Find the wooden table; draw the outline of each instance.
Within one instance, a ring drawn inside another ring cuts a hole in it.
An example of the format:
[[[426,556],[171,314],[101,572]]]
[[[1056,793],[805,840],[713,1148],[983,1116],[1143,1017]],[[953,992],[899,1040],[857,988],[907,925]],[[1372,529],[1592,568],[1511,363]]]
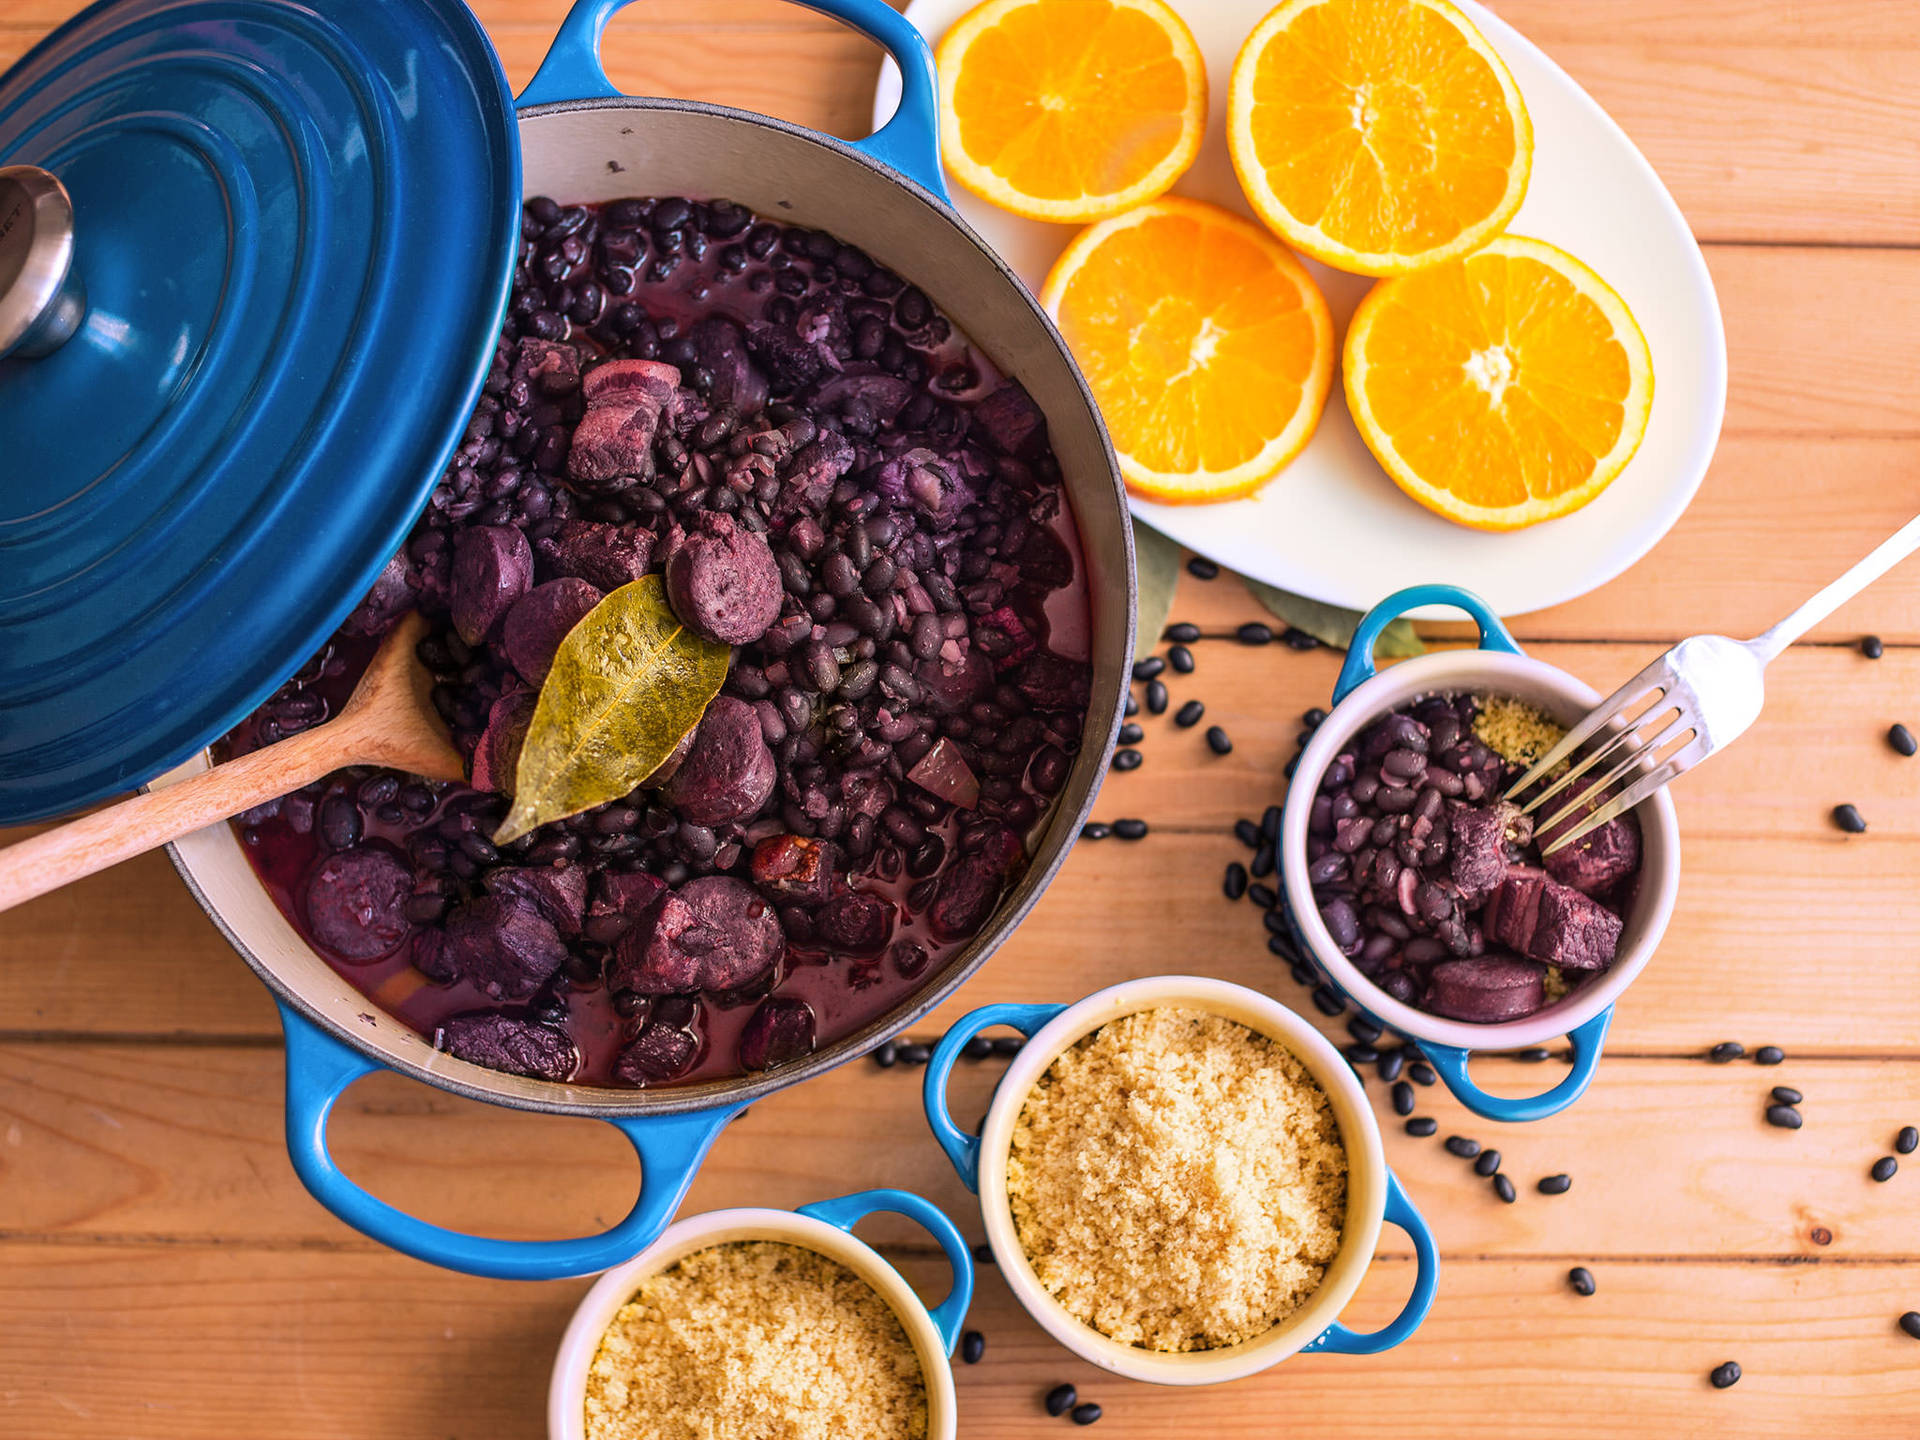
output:
[[[1920,1156],[1886,1186],[1866,1174],[1902,1123],[1920,1123],[1920,769],[1884,743],[1890,721],[1920,722],[1920,565],[1908,565],[1775,666],[1769,711],[1743,744],[1679,785],[1687,882],[1666,946],[1619,1007],[1606,1065],[1574,1113],[1498,1133],[1431,1089],[1419,1111],[1498,1146],[1522,1194],[1510,1208],[1436,1141],[1409,1138],[1382,1102],[1389,1155],[1434,1223],[1446,1255],[1439,1302],[1415,1340],[1375,1360],[1314,1356],[1203,1396],[1104,1379],[1048,1342],[986,1269],[972,1321],[988,1336],[986,1360],[959,1373],[965,1436],[1042,1434],[1041,1392],[1066,1378],[1106,1407],[1103,1436],[1483,1436],[1577,1429],[1591,1436],[1911,1436],[1920,1430],[1920,1347],[1894,1324],[1920,1297]],[[280,1138],[281,1043],[267,997],[156,855],[0,918],[0,1435],[534,1438],[553,1347],[584,1282],[516,1286],[446,1274],[378,1249],[319,1209],[294,1180]],[[1703,239],[1728,322],[1733,387],[1719,456],[1699,498],[1663,546],[1612,586],[1514,627],[1535,653],[1610,689],[1662,643],[1701,629],[1750,634],[1920,508],[1920,113],[1911,7],[1880,0],[1501,0],[1497,7],[1582,81],[1650,155]],[[1176,968],[1220,974],[1309,1006],[1264,947],[1257,913],[1220,895],[1234,818],[1276,797],[1301,710],[1326,698],[1336,657],[1240,647],[1224,636],[1258,612],[1235,583],[1184,581],[1174,610],[1208,632],[1177,694],[1202,697],[1237,749],[1213,759],[1198,736],[1149,719],[1144,768],[1110,780],[1098,813],[1150,819],[1147,841],[1080,844],[1036,915],[926,1031],[991,999],[1068,999],[1119,979]],[[604,1127],[483,1108],[389,1076],[361,1083],[343,1102],[334,1142],[348,1169],[380,1194],[444,1223],[524,1238],[576,1233],[622,1214],[636,1182],[631,1155]],[[687,1207],[796,1203],[882,1182],[917,1188],[981,1231],[920,1118],[917,1074],[861,1063],[755,1106],[717,1145]],[[860,133],[877,52],[827,23],[779,4],[653,1],[617,21],[608,44],[611,72],[632,89],[737,102],[848,135]],[[564,8],[563,0],[475,0],[517,87],[529,77]],[[1391,1232],[1350,1319],[1374,1324],[1397,1308],[1411,1281],[1403,1237]],[[0,64],[78,7],[78,0],[0,0]],[[1727,1039],[1786,1047],[1782,1067],[1704,1063],[1707,1047]],[[1760,1116],[1773,1083],[1805,1091],[1805,1129],[1771,1130]],[[875,1229],[917,1283],[937,1276],[906,1230]],[[1493,1086],[1538,1086],[1560,1066],[1481,1065]],[[1843,836],[1827,817],[1836,801],[1858,802],[1871,830]],[[964,1070],[959,1113],[985,1100],[990,1072]],[[1737,1388],[1713,1391],[1706,1373],[1730,1357],[1746,1370]],[[1574,1263],[1593,1269],[1599,1293],[1578,1299],[1565,1280]],[[1532,1187],[1557,1170],[1576,1182],[1560,1199]],[[1877,664],[1855,647],[1866,630],[1888,641]]]

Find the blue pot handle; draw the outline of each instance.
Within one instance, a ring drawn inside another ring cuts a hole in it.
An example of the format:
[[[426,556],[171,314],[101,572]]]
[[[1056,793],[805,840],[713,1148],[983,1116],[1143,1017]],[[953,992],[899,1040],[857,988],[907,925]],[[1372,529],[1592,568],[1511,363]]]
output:
[[[1404,1230],[1413,1242],[1418,1266],[1412,1294],[1398,1316],[1381,1330],[1361,1334],[1336,1321],[1320,1336],[1303,1347],[1302,1351],[1360,1355],[1376,1354],[1397,1346],[1417,1331],[1429,1312],[1437,1290],[1439,1266],[1438,1248],[1429,1225],[1406,1194],[1394,1172],[1388,1170],[1384,1220]]]
[[[978,1193],[979,1135],[963,1131],[952,1122],[946,1093],[952,1069],[966,1043],[984,1029],[1005,1024],[1030,1038],[1067,1007],[1058,1004],[1004,1004],[984,1006],[962,1017],[937,1043],[928,1064],[923,1087],[923,1101],[927,1118],[936,1139],[969,1189]]]
[[[286,1126],[288,1149],[296,1172],[313,1197],[344,1222],[390,1248],[441,1267],[496,1279],[547,1280],[591,1274],[625,1261],[656,1239],[672,1218],[714,1138],[742,1107],[737,1105],[661,1117],[626,1117],[609,1120],[630,1141],[642,1165],[641,1192],[631,1212],[617,1225],[597,1235],[561,1240],[519,1242],[468,1235],[424,1222],[374,1197],[347,1177],[330,1156],[326,1136],[328,1120],[339,1097],[355,1080],[384,1067],[331,1035],[283,1004],[281,1014],[286,1040]]]
[[[912,179],[944,202],[950,203],[939,155],[938,78],[931,50],[918,30],[884,0],[794,0],[855,29],[889,52],[902,74],[902,95],[895,113],[885,126],[853,147]],[[634,0],[575,0],[541,66],[516,103],[521,107],[591,98],[621,98],[622,92],[609,80],[599,59],[600,40],[610,19]]]
[[[874,1213],[883,1211],[905,1216],[929,1231],[939,1244],[949,1264],[953,1279],[947,1298],[928,1312],[950,1356],[953,1351],[973,1294],[974,1272],[971,1250],[949,1216],[924,1198],[898,1189],[874,1189],[799,1207],[798,1212],[848,1232],[861,1220]]]
[[[1555,1087],[1534,1097],[1516,1099],[1491,1096],[1474,1086],[1467,1073],[1470,1050],[1420,1040],[1420,1049],[1451,1092],[1472,1112],[1484,1118],[1505,1122],[1531,1122],[1557,1114],[1578,1100],[1587,1089],[1601,1058],[1605,1036],[1612,1018],[1611,1005],[1569,1033],[1572,1062],[1569,1074]]]
[[[1372,608],[1357,626],[1332,696],[1336,705],[1353,690],[1376,674],[1372,653],[1383,629],[1408,611],[1432,605],[1445,605],[1465,611],[1479,628],[1479,648],[1517,654],[1524,653],[1502,622],[1482,598],[1460,587],[1441,583],[1409,587],[1393,594]]]

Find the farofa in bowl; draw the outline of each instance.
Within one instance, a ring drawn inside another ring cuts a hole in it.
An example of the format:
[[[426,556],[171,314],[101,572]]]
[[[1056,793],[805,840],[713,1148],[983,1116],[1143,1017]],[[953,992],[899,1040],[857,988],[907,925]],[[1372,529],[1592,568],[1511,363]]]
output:
[[[1102,1026],[1058,1056],[1032,1088],[1014,1127],[1007,1165],[1007,1190],[1018,1237],[1040,1283],[1071,1316],[1121,1344],[1162,1352],[1209,1350],[1243,1344],[1281,1325],[1311,1299],[1340,1248],[1346,1219],[1348,1158],[1328,1096],[1299,1058],[1278,1041],[1230,1018],[1170,1005],[1131,1013]]]

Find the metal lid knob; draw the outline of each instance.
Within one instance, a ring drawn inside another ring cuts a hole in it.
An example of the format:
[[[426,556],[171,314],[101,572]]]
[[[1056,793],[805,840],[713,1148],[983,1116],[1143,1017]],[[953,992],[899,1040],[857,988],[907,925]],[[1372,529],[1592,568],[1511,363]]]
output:
[[[34,166],[0,166],[0,356],[40,357],[58,348],[77,331],[85,314],[85,292],[73,264],[74,242],[72,202],[65,188],[52,173]]]

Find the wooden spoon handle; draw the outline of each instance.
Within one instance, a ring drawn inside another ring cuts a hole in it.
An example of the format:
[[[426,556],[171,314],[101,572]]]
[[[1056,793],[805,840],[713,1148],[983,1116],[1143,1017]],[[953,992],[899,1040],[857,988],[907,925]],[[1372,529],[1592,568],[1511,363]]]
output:
[[[219,765],[177,785],[136,795],[0,851],[0,912],[299,788],[343,766],[356,762],[354,728],[334,721]]]

